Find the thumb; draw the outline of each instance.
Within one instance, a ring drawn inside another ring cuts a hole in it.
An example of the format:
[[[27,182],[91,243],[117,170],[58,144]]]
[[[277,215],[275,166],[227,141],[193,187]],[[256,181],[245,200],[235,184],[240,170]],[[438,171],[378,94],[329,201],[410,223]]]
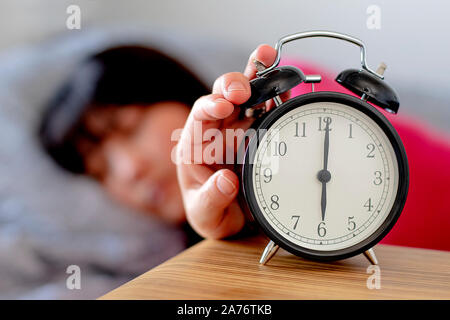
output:
[[[223,169],[216,172],[197,190],[187,211],[189,221],[196,231],[206,238],[221,238],[226,237],[238,232],[244,226],[244,216],[238,205],[234,205],[230,206],[234,201],[238,192],[239,184],[236,174],[230,170]]]

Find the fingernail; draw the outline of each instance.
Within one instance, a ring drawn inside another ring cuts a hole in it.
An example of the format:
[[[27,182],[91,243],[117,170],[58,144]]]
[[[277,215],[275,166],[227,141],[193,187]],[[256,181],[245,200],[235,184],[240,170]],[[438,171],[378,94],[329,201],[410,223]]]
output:
[[[220,175],[217,180],[217,186],[220,191],[224,194],[226,195],[230,195],[234,193],[235,189],[235,187],[234,185],[229,179],[222,175]]]
[[[226,89],[228,92],[235,91],[245,91],[246,89],[244,85],[239,81],[234,81],[230,83]]]
[[[217,118],[221,118],[221,115],[217,113],[217,104],[220,103],[228,103],[228,101],[222,98],[217,98],[214,100],[209,100],[207,104],[206,104],[204,108],[207,113],[212,116]]]
[[[212,100],[208,100],[206,104],[205,105],[204,110],[210,115],[214,117],[216,117],[215,113],[216,103],[216,102]]]
[[[217,98],[213,101],[216,103],[228,103],[228,101],[226,99],[222,98]]]

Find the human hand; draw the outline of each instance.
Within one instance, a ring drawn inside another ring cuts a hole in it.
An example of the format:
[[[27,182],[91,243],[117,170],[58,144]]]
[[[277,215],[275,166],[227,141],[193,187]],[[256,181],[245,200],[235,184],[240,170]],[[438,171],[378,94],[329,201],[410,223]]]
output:
[[[232,171],[233,165],[227,164],[225,153],[231,150],[233,160],[240,141],[235,144],[235,139],[226,139],[226,129],[245,130],[249,128],[253,120],[249,118],[239,119],[239,107],[235,107],[247,101],[252,96],[249,81],[256,77],[255,59],[266,66],[271,66],[276,57],[276,50],[267,45],[261,45],[251,54],[244,73],[233,72],[222,75],[214,82],[212,94],[201,97],[195,103],[187,120],[177,147],[177,173],[188,221],[199,234],[207,238],[223,238],[235,234],[241,230],[245,223],[245,218],[236,198],[239,187],[239,180],[236,174]],[[202,150],[206,150],[214,142],[217,146],[218,141],[223,141],[222,154],[214,154],[213,159],[205,159]],[[271,101],[266,103],[266,108],[270,109],[275,104]],[[282,100],[289,96],[288,92],[282,95]],[[211,137],[205,139],[205,134],[209,131]]]

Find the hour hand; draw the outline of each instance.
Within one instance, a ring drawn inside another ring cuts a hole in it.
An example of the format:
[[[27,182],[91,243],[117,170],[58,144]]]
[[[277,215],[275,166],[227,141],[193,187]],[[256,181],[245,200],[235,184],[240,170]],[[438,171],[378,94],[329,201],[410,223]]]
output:
[[[326,205],[327,201],[326,200],[326,182],[322,182],[322,190],[321,201],[321,205],[322,221],[324,221],[325,217]]]
[[[329,182],[331,178],[331,174],[328,170],[322,169],[324,170],[320,170],[317,176],[318,180],[322,183],[321,205],[322,221],[325,219],[326,206],[327,202],[326,191],[326,186],[328,182]]]

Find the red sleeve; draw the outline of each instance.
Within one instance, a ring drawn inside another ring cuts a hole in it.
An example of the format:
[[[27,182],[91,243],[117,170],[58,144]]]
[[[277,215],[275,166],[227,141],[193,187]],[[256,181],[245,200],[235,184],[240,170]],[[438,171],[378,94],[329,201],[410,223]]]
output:
[[[389,234],[381,242],[388,244],[446,250],[450,250],[450,134],[446,132],[440,132],[419,119],[407,115],[408,106],[401,106],[399,114],[395,115],[389,114],[378,108],[393,125],[399,134],[406,150],[409,165],[410,177],[409,191],[405,207],[398,221]],[[312,65],[287,60],[283,60],[282,65],[296,65],[306,74],[322,74],[322,83],[315,85],[315,91],[335,91],[355,95],[336,82],[330,73]],[[292,95],[297,96],[311,91],[311,84],[304,84],[294,88]]]

